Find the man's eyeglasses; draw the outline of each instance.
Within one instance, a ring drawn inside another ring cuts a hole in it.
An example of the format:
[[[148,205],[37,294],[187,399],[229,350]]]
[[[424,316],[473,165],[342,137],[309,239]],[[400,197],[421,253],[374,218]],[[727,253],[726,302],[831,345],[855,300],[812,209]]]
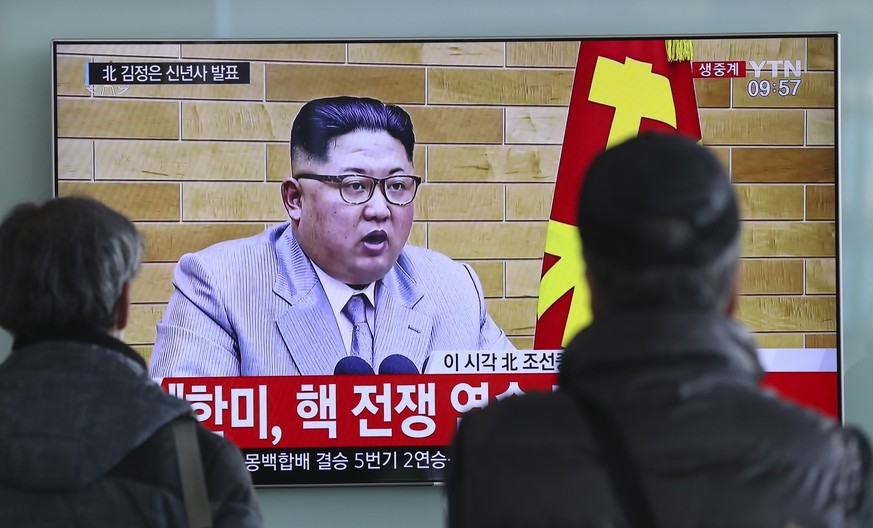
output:
[[[377,185],[381,186],[383,194],[388,202],[394,205],[404,206],[412,202],[416,195],[417,189],[421,182],[421,177],[412,175],[395,175],[380,179],[358,174],[334,175],[304,174],[293,175],[295,179],[307,179],[338,184],[341,197],[345,202],[351,205],[363,204],[370,200]]]

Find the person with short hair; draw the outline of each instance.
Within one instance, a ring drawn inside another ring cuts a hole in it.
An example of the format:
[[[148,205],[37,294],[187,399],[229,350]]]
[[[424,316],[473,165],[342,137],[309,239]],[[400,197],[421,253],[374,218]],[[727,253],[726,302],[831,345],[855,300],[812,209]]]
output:
[[[211,516],[215,527],[259,527],[263,524],[251,482],[237,447],[196,424],[189,403],[166,394],[148,375],[144,359],[119,339],[128,321],[132,282],[139,269],[144,247],[142,236],[128,219],[99,202],[84,198],[59,198],[40,205],[27,204],[16,207],[0,225],[0,325],[14,336],[12,351],[0,370],[0,526],[21,528],[40,526],[135,527],[188,525],[172,424],[182,420],[192,422],[200,450]]]
[[[869,509],[870,447],[859,431],[842,427],[812,410],[802,409],[761,388],[762,371],[751,334],[732,318],[736,304],[740,227],[737,199],[721,164],[709,150],[677,135],[645,134],[605,151],[593,162],[584,179],[578,206],[578,222],[594,321],[574,338],[563,353],[557,391],[509,398],[463,417],[453,443],[447,486],[450,527],[476,526],[712,527],[866,526]]]
[[[330,97],[306,102],[293,122],[290,141],[291,176],[282,183],[281,195],[290,220],[253,237],[219,243],[200,252],[183,256],[175,271],[174,292],[159,329],[150,367],[153,376],[320,375],[337,373],[346,358],[356,358],[361,367],[351,373],[386,372],[415,373],[424,371],[431,350],[512,349],[512,345],[487,312],[482,287],[472,268],[433,251],[407,244],[413,221],[415,198],[422,178],[414,173],[413,154],[415,139],[411,117],[400,107],[364,97]]]

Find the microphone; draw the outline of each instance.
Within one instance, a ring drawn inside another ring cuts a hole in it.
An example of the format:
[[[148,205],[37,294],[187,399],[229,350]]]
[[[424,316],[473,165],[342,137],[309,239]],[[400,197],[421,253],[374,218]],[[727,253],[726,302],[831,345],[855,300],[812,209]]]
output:
[[[373,368],[364,360],[360,357],[356,356],[347,356],[338,361],[334,370],[334,375],[371,375],[375,374]]]
[[[408,357],[398,354],[393,354],[386,357],[381,363],[379,367],[379,374],[420,374],[414,363]]]

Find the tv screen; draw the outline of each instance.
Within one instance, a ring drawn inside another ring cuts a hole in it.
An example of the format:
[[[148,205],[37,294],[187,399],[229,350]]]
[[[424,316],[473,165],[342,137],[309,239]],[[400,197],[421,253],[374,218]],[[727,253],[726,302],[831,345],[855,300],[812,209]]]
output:
[[[447,450],[459,416],[496,398],[555,388],[562,346],[592,319],[575,225],[575,202],[586,166],[603,149],[648,130],[685,134],[712,148],[730,172],[742,213],[741,295],[736,316],[755,333],[767,385],[787,398],[840,419],[837,217],[838,43],[837,34],[796,34],[503,40],[281,41],[53,41],[56,195],[89,195],[132,218],[147,240],[145,259],[134,285],[130,323],[123,338],[149,361],[151,374],[168,392],[190,401],[201,423],[239,444],[256,485],[293,485],[439,482],[451,461]]]

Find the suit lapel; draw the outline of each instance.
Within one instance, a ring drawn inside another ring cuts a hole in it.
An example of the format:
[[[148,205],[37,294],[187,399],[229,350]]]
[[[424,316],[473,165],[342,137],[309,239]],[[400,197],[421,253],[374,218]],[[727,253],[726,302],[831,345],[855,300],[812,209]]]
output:
[[[412,279],[401,266],[397,263],[381,282],[376,293],[376,307],[374,353],[374,368],[378,373],[378,366],[390,354],[401,354],[409,358],[416,366],[420,372],[428,353],[432,324],[431,318],[415,310],[416,304],[423,298],[423,294]]]
[[[278,258],[279,270],[273,289],[275,293],[291,305],[287,311],[276,319],[276,324],[291,357],[301,375],[317,375],[332,374],[337,362],[347,355],[329,302],[311,264],[294,238],[289,225],[276,244]]]

